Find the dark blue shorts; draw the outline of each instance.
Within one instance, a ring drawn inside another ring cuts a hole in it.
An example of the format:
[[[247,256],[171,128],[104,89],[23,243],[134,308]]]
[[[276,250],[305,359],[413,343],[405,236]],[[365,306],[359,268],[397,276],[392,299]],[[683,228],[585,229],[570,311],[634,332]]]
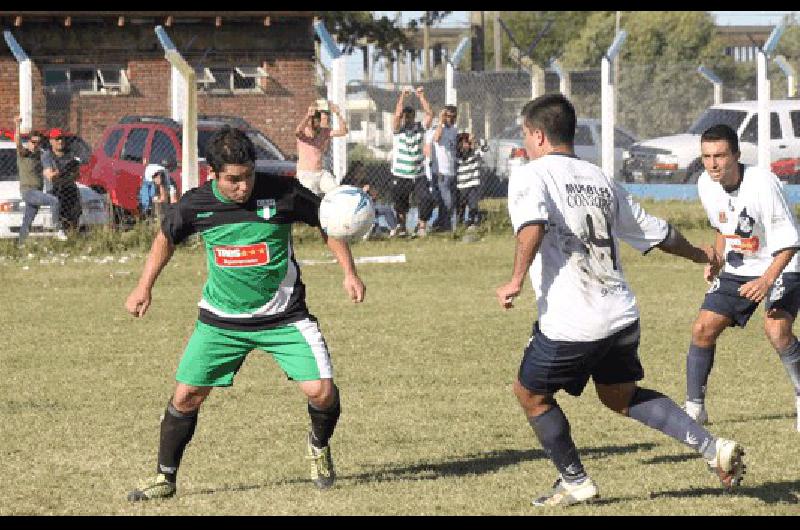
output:
[[[574,396],[580,396],[590,377],[598,384],[618,384],[639,381],[644,377],[644,371],[638,357],[638,350],[640,331],[638,320],[626,328],[604,339],[588,342],[553,341],[547,338],[540,330],[537,321],[534,326],[533,335],[525,350],[518,374],[519,383],[529,390],[541,394],[552,394],[562,389]]]
[[[714,282],[705,297],[701,308],[728,317],[733,321],[732,325],[744,327],[758,306],[758,304],[740,295],[738,291],[741,286],[758,277],[738,276],[722,272]],[[800,307],[800,273],[783,273],[776,281],[768,292],[765,298],[765,310],[780,309],[788,313],[794,318],[797,314]]]

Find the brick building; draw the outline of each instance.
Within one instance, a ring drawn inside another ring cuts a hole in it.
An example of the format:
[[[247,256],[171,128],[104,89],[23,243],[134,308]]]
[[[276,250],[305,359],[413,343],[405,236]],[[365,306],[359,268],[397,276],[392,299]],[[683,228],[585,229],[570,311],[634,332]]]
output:
[[[196,68],[198,80],[198,113],[203,114],[223,114],[241,116],[266,134],[288,155],[296,151],[293,131],[299,118],[316,98],[313,12],[265,11],[188,12],[126,11],[80,12],[56,11],[0,11],[0,24],[12,33],[33,63],[33,128],[63,127],[80,134],[94,147],[106,126],[129,114],[171,116],[171,69],[154,31],[155,26],[162,25],[189,64]],[[0,127],[13,127],[13,117],[19,113],[18,64],[8,47],[2,44],[0,48]]]

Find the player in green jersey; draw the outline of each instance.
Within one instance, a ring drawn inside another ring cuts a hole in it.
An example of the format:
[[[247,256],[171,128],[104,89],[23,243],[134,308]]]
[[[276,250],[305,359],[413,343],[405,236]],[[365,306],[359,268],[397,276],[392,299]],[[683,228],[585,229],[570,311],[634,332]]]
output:
[[[331,359],[317,321],[305,304],[305,289],[293,250],[290,225],[296,221],[319,227],[318,210],[320,199],[294,179],[255,172],[255,147],[242,131],[226,127],[210,138],[206,152],[212,179],[183,195],[178,203],[170,206],[153,243],[139,281],[124,303],[128,313],[142,318],[151,304],[151,292],[158,276],[171,257],[177,244],[196,232],[203,235],[209,273],[199,305],[198,321],[177,369],[175,390],[162,418],[156,475],[144,481],[127,496],[130,501],[172,497],[176,491],[176,478],[183,452],[195,432],[199,408],[214,387],[229,387],[250,350],[268,351],[307,397],[311,425],[307,441],[307,457],[311,463],[311,478],[320,489],[332,487],[335,477],[329,442],[340,414],[339,391],[333,380]],[[353,302],[363,302],[366,288],[358,275],[348,244],[320,233],[344,272],[344,289]]]

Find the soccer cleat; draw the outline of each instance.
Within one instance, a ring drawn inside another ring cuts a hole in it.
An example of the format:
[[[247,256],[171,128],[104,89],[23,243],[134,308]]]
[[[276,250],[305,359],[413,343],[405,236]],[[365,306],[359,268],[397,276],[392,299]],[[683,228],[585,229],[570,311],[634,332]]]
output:
[[[685,412],[699,425],[704,425],[708,423],[708,416],[705,408],[703,403],[696,403],[691,401],[687,401],[684,408]]]
[[[571,484],[564,481],[560,475],[550,491],[532,500],[532,505],[537,507],[554,506],[567,506],[579,503],[590,502],[595,499],[599,498],[599,491],[596,485],[592,479],[588,477],[578,484]]]
[[[156,476],[141,482],[136,489],[132,490],[128,495],[128,501],[134,502],[157,499],[165,499],[174,496],[176,492],[176,484],[168,480],[166,475],[159,473]]]
[[[313,445],[311,441],[311,433],[309,432],[307,440],[307,454],[306,459],[311,460],[311,478],[315,485],[320,489],[326,489],[331,487],[335,480],[335,471],[330,450],[330,444],[322,448],[318,448]]]
[[[711,471],[717,475],[723,485],[727,490],[731,490],[740,485],[746,470],[746,466],[743,459],[745,453],[743,448],[735,441],[719,438],[716,441],[716,451],[714,459],[707,462]]]

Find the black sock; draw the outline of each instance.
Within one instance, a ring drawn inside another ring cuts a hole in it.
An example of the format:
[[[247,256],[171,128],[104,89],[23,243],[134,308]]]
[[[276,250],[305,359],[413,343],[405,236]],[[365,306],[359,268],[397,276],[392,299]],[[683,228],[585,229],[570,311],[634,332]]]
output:
[[[555,405],[545,413],[535,417],[529,417],[528,420],[534,431],[547,456],[551,459],[561,475],[568,483],[582,482],[587,476],[571,436],[569,422],[558,405]]]
[[[715,344],[708,348],[704,348],[691,344],[687,356],[686,367],[687,365],[687,401],[691,401],[697,403],[704,403],[708,378],[714,363]]]
[[[157,473],[164,473],[170,481],[175,482],[178,468],[186,446],[192,438],[197,424],[198,411],[184,414],[175,409],[170,399],[161,422],[160,441],[158,458]]]
[[[315,447],[320,448],[327,446],[329,441],[333,434],[341,412],[338,387],[335,384],[333,388],[334,394],[334,403],[324,410],[320,410],[309,402],[308,405],[308,411],[311,421],[311,425],[312,443]]]
[[[800,396],[800,343],[796,338],[789,347],[782,351],[778,351],[778,353],[787,373],[789,376],[794,388],[796,396]]]
[[[692,420],[690,416],[668,397],[656,391],[638,387],[631,400],[629,407],[629,416],[634,419],[673,438],[700,453],[707,459],[714,457],[716,440],[709,432]]]

